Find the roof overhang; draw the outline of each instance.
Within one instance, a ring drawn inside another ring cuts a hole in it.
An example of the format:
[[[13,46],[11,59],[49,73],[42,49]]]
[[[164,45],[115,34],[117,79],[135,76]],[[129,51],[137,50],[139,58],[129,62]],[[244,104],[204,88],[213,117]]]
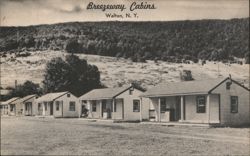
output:
[[[144,95],[139,96],[141,97],[149,98],[164,97],[179,96],[196,95],[205,95],[210,93],[207,92],[194,92],[190,93],[183,93],[169,94],[158,94]]]
[[[84,100],[88,101],[95,100],[110,100],[114,98],[112,97],[104,97],[100,98],[96,97],[98,98],[82,98],[79,100],[83,100],[84,102]]]

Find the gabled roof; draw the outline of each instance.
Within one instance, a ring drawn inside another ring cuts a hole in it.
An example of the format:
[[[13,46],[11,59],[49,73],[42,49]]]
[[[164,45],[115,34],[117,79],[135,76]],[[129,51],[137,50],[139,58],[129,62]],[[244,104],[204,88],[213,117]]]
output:
[[[21,98],[17,97],[14,97],[6,101],[2,102],[1,101],[1,105],[6,105],[11,103]]]
[[[36,100],[37,102],[48,101],[53,101],[58,98],[70,92],[57,92],[55,93],[49,93],[44,95],[37,99]]]
[[[190,81],[174,82],[163,84],[161,84],[150,89],[148,91],[141,95],[143,97],[151,97],[168,96],[194,94],[207,94],[223,82],[230,78],[218,78],[216,79],[210,79],[204,80]]]
[[[96,100],[107,99],[111,99],[119,95],[125,91],[133,87],[131,86],[127,86],[125,87],[109,88],[98,89],[94,89],[89,92],[85,94],[80,97],[81,100]]]
[[[36,96],[38,96],[34,94],[32,95],[28,95],[22,98],[17,99],[16,101],[12,102],[13,104],[22,103]]]

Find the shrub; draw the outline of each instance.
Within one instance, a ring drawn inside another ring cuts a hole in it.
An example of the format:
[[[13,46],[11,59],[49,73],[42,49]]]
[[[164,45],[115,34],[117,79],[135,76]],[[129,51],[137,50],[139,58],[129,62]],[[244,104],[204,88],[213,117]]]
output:
[[[202,60],[202,65],[206,64],[206,60]]]
[[[80,46],[80,45],[77,41],[76,39],[70,39],[72,40],[68,40],[68,42],[66,44],[65,50],[69,53],[79,53],[81,51]]]
[[[183,81],[189,81],[194,80],[192,76],[191,70],[184,70],[180,72],[180,79]]]
[[[18,53],[17,52],[16,57],[27,57],[31,55],[31,53],[27,52],[23,53]]]
[[[249,53],[245,53],[245,64],[250,64],[250,53],[248,52]]]
[[[194,63],[198,63],[199,62],[198,58],[193,57],[192,60]]]

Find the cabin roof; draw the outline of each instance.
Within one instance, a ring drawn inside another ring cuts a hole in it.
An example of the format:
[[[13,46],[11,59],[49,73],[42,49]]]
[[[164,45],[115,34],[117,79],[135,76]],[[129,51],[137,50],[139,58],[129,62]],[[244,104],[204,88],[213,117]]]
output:
[[[36,100],[37,102],[48,101],[53,101],[58,98],[70,92],[67,91],[65,92],[60,92],[52,93],[48,93],[40,97]]]
[[[6,101],[2,102],[1,101],[1,105],[6,105],[11,103],[21,98],[17,97],[14,97]]]
[[[107,99],[111,99],[117,96],[123,92],[131,88],[133,86],[126,86],[124,87],[110,88],[94,89],[85,94],[80,97],[81,100],[96,100]]]
[[[217,78],[215,79],[200,80],[194,81],[190,81],[174,82],[162,84],[160,84],[148,90],[148,91],[141,95],[143,97],[150,97],[169,96],[173,95],[173,96],[177,95],[198,94],[206,94],[213,90],[216,87],[229,78]]]
[[[32,95],[28,95],[22,98],[20,98],[12,102],[14,104],[21,103],[26,101],[38,95],[34,94]]]

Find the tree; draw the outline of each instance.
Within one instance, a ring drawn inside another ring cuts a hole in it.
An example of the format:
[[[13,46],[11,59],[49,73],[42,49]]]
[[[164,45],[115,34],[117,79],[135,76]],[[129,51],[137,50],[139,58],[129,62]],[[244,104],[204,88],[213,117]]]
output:
[[[245,53],[245,64],[250,64],[250,53],[248,52],[249,53]]]
[[[100,73],[98,69],[95,65],[91,65],[87,63],[87,61],[78,57],[74,55],[67,55],[65,61],[60,58],[55,58],[51,60],[51,61],[47,63],[43,82],[45,90],[45,92],[50,92],[69,91],[77,96],[79,96],[95,88],[99,88],[103,87],[103,86],[100,81]]]
[[[136,80],[132,80],[132,82],[130,82],[132,86],[142,91],[146,91],[147,90],[143,87],[142,86],[142,82]]]
[[[11,97],[9,98],[14,97],[23,97],[29,95],[35,94],[40,95],[42,92],[42,88],[40,88],[39,84],[36,84],[31,81],[27,81],[23,83],[24,84],[19,85],[11,91],[10,92],[7,96]]]
[[[184,70],[180,72],[180,79],[183,81],[190,81],[194,80],[192,76],[191,70]]]
[[[79,53],[81,50],[80,45],[77,41],[76,39],[73,39],[69,40],[66,44],[65,50],[69,53]]]

